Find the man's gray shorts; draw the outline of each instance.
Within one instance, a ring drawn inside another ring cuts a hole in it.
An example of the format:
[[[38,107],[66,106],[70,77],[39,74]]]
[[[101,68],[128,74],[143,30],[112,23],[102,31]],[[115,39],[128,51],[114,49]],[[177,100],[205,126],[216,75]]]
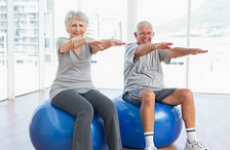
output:
[[[129,91],[124,93],[122,96],[123,99],[137,105],[141,105],[141,103],[138,99],[138,96],[139,92],[143,89],[134,89],[136,90]],[[168,96],[172,94],[176,89],[177,88],[167,88],[157,91],[153,91],[155,95],[155,100],[156,102],[160,102],[161,103],[163,99],[164,99]]]

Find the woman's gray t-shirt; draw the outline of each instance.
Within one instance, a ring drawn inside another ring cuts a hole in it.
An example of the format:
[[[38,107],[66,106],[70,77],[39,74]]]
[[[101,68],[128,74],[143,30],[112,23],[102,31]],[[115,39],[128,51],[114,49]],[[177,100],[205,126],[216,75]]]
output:
[[[81,47],[81,52],[82,53],[78,54],[73,50],[70,51],[65,53],[60,53],[59,49],[61,45],[64,41],[68,40],[68,38],[64,38],[62,37],[57,40],[57,44],[58,62],[59,62],[57,71],[55,79],[51,87],[50,92],[50,99],[52,99],[59,93],[65,90],[71,89],[75,89],[77,92],[81,93],[85,93],[91,89],[95,89],[92,83],[90,70],[91,68],[91,60],[92,52],[91,48],[89,44],[86,44]]]

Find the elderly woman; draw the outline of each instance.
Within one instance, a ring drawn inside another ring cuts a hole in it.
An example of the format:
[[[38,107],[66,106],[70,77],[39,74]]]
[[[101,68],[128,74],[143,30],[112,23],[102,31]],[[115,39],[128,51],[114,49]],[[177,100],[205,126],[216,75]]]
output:
[[[94,112],[100,115],[104,121],[104,125],[109,149],[112,150],[121,150],[121,143],[119,130],[119,126],[116,108],[112,101],[104,95],[94,88],[91,79],[90,69],[91,63],[91,56],[99,51],[101,51],[115,45],[122,45],[126,43],[116,40],[112,39],[104,40],[95,40],[91,38],[85,36],[87,26],[88,22],[87,16],[83,13],[79,11],[71,11],[67,13],[65,21],[66,29],[70,36],[69,38],[64,38],[62,37],[57,40],[57,49],[59,64],[55,79],[51,87],[50,92],[50,98],[53,104],[63,110],[77,117],[74,128],[72,150],[92,150],[91,131],[91,122],[94,115]]]

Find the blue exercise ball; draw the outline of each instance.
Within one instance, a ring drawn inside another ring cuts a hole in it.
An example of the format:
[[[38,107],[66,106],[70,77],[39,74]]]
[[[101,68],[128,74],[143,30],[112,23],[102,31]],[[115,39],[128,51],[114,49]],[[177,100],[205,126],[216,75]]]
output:
[[[45,100],[35,111],[32,117],[32,118],[29,129],[30,137],[31,141],[33,145],[36,150],[71,150],[72,146],[73,133],[75,120],[77,119],[76,117],[58,108],[52,104],[50,100]],[[101,117],[99,115],[95,114],[92,121],[91,126],[92,141],[93,145],[93,150],[102,150],[107,145],[106,143],[104,129],[103,121]]]
[[[136,105],[133,104],[127,101],[123,100],[121,96],[114,98],[113,101],[116,106],[118,114],[122,144],[124,147],[137,149],[141,149],[145,148],[145,141],[143,127],[141,122],[140,113],[140,106]],[[181,114],[178,108],[160,103],[155,103],[155,114],[154,137],[154,141],[155,145],[157,148],[161,148],[169,145],[173,143],[179,136],[181,132],[182,128],[182,121]]]

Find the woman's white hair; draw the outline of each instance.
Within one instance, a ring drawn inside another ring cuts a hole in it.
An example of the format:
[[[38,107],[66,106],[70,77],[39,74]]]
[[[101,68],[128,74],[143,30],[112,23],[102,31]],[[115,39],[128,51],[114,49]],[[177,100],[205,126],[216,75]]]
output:
[[[142,21],[138,23],[137,26],[137,32],[141,26],[151,26],[152,29],[152,26],[150,22],[146,21]]]
[[[65,20],[65,25],[68,32],[68,30],[69,24],[71,19],[74,18],[74,19],[78,19],[86,23],[86,27],[88,24],[88,18],[83,12],[79,11],[71,11],[73,10],[69,11],[66,15]]]

